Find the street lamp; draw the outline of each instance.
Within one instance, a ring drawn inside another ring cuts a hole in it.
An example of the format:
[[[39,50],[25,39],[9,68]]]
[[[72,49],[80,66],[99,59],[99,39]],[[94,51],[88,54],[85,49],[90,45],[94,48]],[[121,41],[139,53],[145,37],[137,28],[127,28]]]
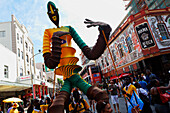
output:
[[[32,59],[31,61],[32,57],[34,61],[34,56],[38,55],[38,54],[42,53],[40,49],[39,48],[38,53],[34,54],[30,59],[30,68],[31,80],[32,88],[32,92],[34,90],[33,85],[33,75],[31,65]],[[33,93],[33,100],[34,98],[34,91]],[[34,63],[34,62],[33,61],[33,63]],[[34,66],[35,66],[35,65],[34,64]],[[35,71],[34,72],[35,74]]]

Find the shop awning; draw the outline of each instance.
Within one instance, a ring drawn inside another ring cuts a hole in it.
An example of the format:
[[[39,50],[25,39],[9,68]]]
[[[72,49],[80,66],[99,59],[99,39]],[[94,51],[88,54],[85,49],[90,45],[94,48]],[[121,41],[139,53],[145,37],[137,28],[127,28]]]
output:
[[[21,91],[29,88],[32,87],[30,84],[26,84],[14,82],[4,81],[0,81],[0,92],[4,92],[13,91]]]

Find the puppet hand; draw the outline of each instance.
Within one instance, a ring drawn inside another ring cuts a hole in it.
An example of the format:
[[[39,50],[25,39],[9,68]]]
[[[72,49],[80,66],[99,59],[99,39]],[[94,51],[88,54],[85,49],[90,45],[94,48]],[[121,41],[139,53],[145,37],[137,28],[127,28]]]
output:
[[[71,34],[69,32],[59,31],[58,32],[54,32],[53,35],[53,37],[57,37],[56,36],[60,37],[64,35]]]
[[[111,31],[111,27],[107,24],[103,22],[95,22],[91,20],[87,19],[85,19],[84,23],[86,24],[90,24],[86,26],[88,27],[87,28],[99,26],[99,31],[104,30],[106,34],[107,33],[110,33]]]

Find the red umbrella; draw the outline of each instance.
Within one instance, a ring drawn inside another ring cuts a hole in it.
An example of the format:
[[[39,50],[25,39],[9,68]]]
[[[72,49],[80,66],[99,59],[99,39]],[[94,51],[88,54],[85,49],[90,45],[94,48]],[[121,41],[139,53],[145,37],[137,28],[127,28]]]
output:
[[[123,73],[118,77],[120,78],[132,75],[132,73]]]
[[[118,79],[118,77],[116,76],[112,76],[109,81],[116,79]]]
[[[29,94],[25,94],[24,96],[32,96],[32,93],[27,93]]]

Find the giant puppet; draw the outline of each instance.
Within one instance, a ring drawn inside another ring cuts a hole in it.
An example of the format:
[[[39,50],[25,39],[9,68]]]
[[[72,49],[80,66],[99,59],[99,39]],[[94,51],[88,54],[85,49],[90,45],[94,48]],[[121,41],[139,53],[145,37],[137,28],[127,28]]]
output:
[[[101,56],[101,55],[104,51],[106,47],[104,36],[102,32],[104,31],[105,36],[108,40],[111,30],[111,28],[109,25],[102,22],[94,22],[90,20],[86,19],[85,24],[89,24],[86,27],[99,26],[99,35],[97,41],[95,45],[91,50],[77,33],[73,27],[69,26],[59,26],[59,15],[58,10],[53,2],[49,1],[47,5],[48,12],[47,13],[50,19],[57,27],[58,28],[47,29],[45,30],[43,40],[43,55],[45,64],[48,68],[52,69],[56,68],[56,69],[55,73],[58,75],[62,75],[64,78],[64,84],[61,89],[60,92],[53,102],[50,108],[50,113],[63,113],[64,111],[64,104],[68,101],[70,93],[73,87],[77,87],[85,94],[86,94],[89,99],[93,99],[97,101],[104,101],[108,103],[109,102],[109,98],[106,92],[98,88],[99,87],[92,86],[83,80],[78,73],[81,69],[81,68],[78,64],[77,66],[78,59],[75,55],[76,50],[72,47],[71,42],[72,38],[78,46],[82,51],[87,58],[91,60],[94,60]]]

